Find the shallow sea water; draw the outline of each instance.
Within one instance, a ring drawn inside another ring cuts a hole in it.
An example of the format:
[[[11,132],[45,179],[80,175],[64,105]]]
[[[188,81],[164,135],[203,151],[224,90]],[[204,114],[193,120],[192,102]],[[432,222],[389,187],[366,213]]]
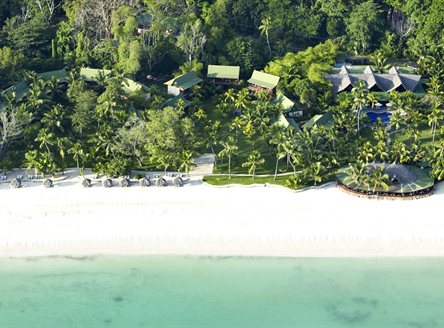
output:
[[[69,258],[0,259],[0,327],[236,327],[370,327],[435,328],[444,327],[444,259],[301,259],[182,257],[96,257],[75,259]]]

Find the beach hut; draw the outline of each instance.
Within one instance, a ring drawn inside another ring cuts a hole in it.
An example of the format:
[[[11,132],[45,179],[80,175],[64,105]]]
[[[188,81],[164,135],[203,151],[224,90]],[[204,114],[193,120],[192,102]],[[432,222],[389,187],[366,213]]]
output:
[[[208,65],[207,78],[209,82],[214,84],[231,85],[237,84],[239,82],[240,68],[239,66],[235,66],[213,65]]]
[[[176,177],[173,181],[174,185],[177,187],[182,187],[184,184],[184,182],[182,178],[180,177]]]
[[[149,178],[145,177],[143,179],[142,177],[139,181],[139,183],[141,187],[147,187],[151,186],[151,182]]]
[[[21,180],[19,179],[13,179],[10,183],[11,188],[12,188],[16,189],[21,187],[22,185]]]
[[[192,71],[174,78],[164,83],[167,87],[167,93],[172,95],[177,96],[180,94],[185,94],[194,86],[202,82],[203,80],[199,78],[196,74],[196,73]]]
[[[108,188],[112,187],[113,185],[113,183],[111,179],[105,179],[102,183],[103,187]]]
[[[265,92],[273,96],[276,92],[276,88],[279,82],[280,77],[269,74],[255,70],[252,75],[250,79],[248,80],[249,86],[248,88],[252,91],[256,93]]]
[[[86,178],[82,180],[82,186],[86,188],[88,188],[92,186],[91,180]]]
[[[50,188],[53,187],[53,181],[50,179],[45,179],[43,182],[43,186],[46,188]]]
[[[316,126],[324,126],[328,128],[332,126],[334,122],[333,115],[331,111],[329,111],[322,115],[316,115],[314,116],[302,126],[306,129],[310,129]]]
[[[167,186],[167,181],[163,178],[158,178],[156,182],[156,185],[159,187],[163,187]]]
[[[129,187],[130,183],[130,180],[128,178],[124,177],[125,178],[120,179],[119,183],[120,187]]]

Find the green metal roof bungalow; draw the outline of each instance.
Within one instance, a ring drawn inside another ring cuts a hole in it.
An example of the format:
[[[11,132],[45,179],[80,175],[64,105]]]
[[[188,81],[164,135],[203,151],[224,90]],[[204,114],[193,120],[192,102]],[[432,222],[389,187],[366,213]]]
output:
[[[233,66],[213,65],[209,65],[208,68],[207,78],[209,79],[210,83],[228,85],[236,84],[239,82],[240,68],[239,66]]]
[[[38,77],[46,81],[47,80],[49,80],[54,77],[59,82],[67,82],[67,77],[68,75],[65,69],[61,69],[63,70],[58,70],[45,72],[40,74],[38,74]]]
[[[331,127],[333,124],[333,115],[331,111],[329,111],[322,115],[316,115],[312,117],[312,118],[303,125],[303,128],[307,129],[311,129],[315,126],[324,126],[327,128]]]
[[[299,125],[293,118],[287,117],[282,113],[279,113],[278,117],[276,119],[273,124],[274,125],[280,126],[286,128],[291,127],[296,131],[300,130],[300,126]]]
[[[177,107],[179,101],[182,100],[183,102],[183,107],[185,108],[192,104],[192,102],[186,99],[185,99],[183,94],[181,94],[179,95],[169,99],[162,104],[161,107],[162,109],[166,107]]]
[[[276,88],[279,82],[280,78],[280,77],[254,70],[254,71],[251,77],[248,81],[249,85],[249,89],[256,93],[261,92],[265,92],[271,94],[275,94]]]
[[[97,82],[101,77],[101,76],[105,77],[110,75],[111,74],[111,70],[100,69],[86,68],[81,68],[80,73],[80,77],[83,79],[88,82]]]
[[[164,83],[168,86],[167,90],[168,94],[173,94],[171,95],[177,96],[180,94],[185,94],[191,88],[195,85],[196,85],[202,82],[203,80],[199,78],[196,74],[196,73],[192,71],[174,78]]]

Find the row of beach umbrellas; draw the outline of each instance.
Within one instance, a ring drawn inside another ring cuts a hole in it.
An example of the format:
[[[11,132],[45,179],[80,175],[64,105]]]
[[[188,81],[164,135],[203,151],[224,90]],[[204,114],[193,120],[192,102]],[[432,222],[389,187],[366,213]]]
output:
[[[160,187],[164,187],[169,185],[166,179],[161,177],[156,179],[155,181],[151,181],[149,178],[145,177],[139,180],[139,185],[142,187],[149,187],[154,185]],[[131,184],[130,179],[126,178],[123,178],[118,181],[118,185],[121,187],[129,187]],[[14,179],[10,182],[10,186],[14,189],[22,187],[22,183],[21,179]],[[184,185],[184,181],[181,177],[177,177],[172,180],[174,186],[178,187],[182,187]],[[113,187],[114,183],[112,179],[108,178],[102,181],[102,186],[107,188]],[[92,186],[92,179],[84,178],[81,183],[83,187],[87,188]],[[51,179],[45,179],[43,182],[43,186],[46,188],[51,188],[54,184]]]

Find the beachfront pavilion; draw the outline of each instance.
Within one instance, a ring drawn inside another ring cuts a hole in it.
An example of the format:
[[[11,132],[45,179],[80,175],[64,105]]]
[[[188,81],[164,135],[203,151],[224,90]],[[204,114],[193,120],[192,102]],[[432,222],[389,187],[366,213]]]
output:
[[[336,177],[339,187],[351,192],[364,195],[370,195],[388,197],[409,197],[429,194],[433,191],[434,179],[430,177],[429,170],[414,165],[379,163],[368,163],[364,173],[372,177],[372,172],[378,167],[382,167],[384,174],[388,175],[388,190],[381,186],[375,187],[365,183],[359,183],[353,179],[350,166],[343,167],[337,172]]]
[[[194,86],[202,82],[203,80],[199,78],[196,74],[196,73],[192,71],[174,78],[164,83],[167,87],[167,92],[172,95],[177,96],[181,94],[185,94]]]
[[[279,113],[277,117],[273,123],[272,124],[276,126],[279,126],[285,128],[291,127],[292,128],[296,131],[298,131],[300,130],[300,126],[299,125],[293,118],[285,116],[283,113]]]
[[[251,77],[248,81],[250,90],[256,93],[265,92],[271,95],[276,95],[276,89],[280,79],[280,77],[254,70],[254,71]]]
[[[207,78],[209,82],[214,84],[229,85],[233,85],[239,83],[240,67],[238,66],[234,66],[212,65],[208,65]]]
[[[333,84],[333,90],[335,93],[346,92],[350,92],[359,81],[363,81],[369,91],[376,92],[386,92],[397,91],[401,92],[406,91],[410,91],[415,92],[420,85],[421,75],[401,73],[397,67],[393,66],[388,72],[383,74],[375,73],[373,69],[369,66],[366,66],[363,72],[355,73],[350,71],[353,69],[343,66],[337,74],[328,74],[324,77]]]

